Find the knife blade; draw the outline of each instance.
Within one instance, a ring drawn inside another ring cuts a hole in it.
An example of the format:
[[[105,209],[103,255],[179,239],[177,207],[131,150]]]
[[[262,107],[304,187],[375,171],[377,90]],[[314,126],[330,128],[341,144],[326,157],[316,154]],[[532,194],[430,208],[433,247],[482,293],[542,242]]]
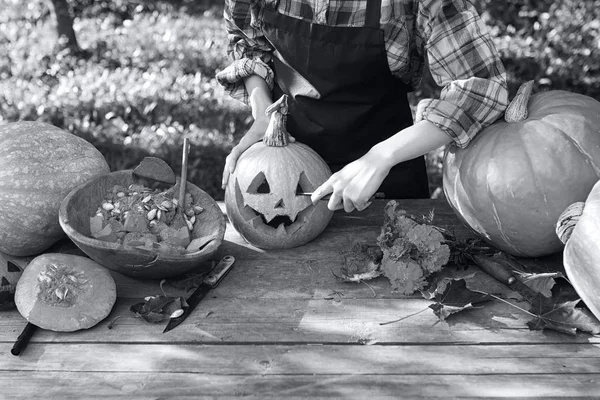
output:
[[[170,318],[168,323],[163,332],[163,334],[173,329],[183,322],[193,311],[195,308],[208,292],[218,286],[224,277],[232,268],[235,262],[235,257],[228,255],[223,257],[220,261],[206,276],[198,287],[186,300],[188,306],[180,316]]]
[[[385,194],[381,192],[378,192],[371,196],[368,201],[372,201],[374,199],[380,199],[385,198]],[[306,196],[310,197],[315,193],[313,192],[296,192],[296,195],[301,196]],[[320,200],[324,200],[328,201],[331,197],[331,193],[329,193],[321,198]]]

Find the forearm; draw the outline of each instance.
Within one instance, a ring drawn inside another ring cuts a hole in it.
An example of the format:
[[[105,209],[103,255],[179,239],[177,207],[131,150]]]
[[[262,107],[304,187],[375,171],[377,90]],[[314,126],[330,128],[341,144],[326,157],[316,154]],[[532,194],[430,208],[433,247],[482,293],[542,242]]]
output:
[[[449,135],[429,121],[423,120],[401,131],[389,138],[375,145],[370,151],[379,159],[383,160],[387,166],[392,167],[402,162],[407,161],[422,156],[447,144],[452,140]]]
[[[267,119],[265,113],[265,109],[273,103],[272,95],[269,86],[263,78],[257,75],[252,75],[244,78],[244,83],[246,90],[249,95],[249,103],[252,111],[252,115],[255,120],[260,120]]]

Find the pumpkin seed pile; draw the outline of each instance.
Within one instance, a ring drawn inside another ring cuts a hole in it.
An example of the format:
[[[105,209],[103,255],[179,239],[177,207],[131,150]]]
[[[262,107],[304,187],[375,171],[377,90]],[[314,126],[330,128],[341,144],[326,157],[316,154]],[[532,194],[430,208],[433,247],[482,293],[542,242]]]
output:
[[[192,231],[196,222],[196,216],[203,211],[202,207],[194,203],[192,196],[188,191],[185,196],[183,216],[187,226],[179,229],[170,226],[179,205],[173,187],[166,190],[151,189],[142,185],[133,184],[126,187],[116,185],[109,189],[98,208],[95,215],[90,218],[90,229],[92,237],[102,240],[141,248],[183,252],[187,249],[182,243],[182,238]],[[187,229],[186,235],[182,234],[181,229]]]
[[[38,277],[40,289],[38,293],[39,298],[46,304],[61,307],[69,307],[74,303],[77,296],[88,282],[88,280],[84,278],[83,273],[74,270],[66,265],[58,264],[49,264],[46,268]]]

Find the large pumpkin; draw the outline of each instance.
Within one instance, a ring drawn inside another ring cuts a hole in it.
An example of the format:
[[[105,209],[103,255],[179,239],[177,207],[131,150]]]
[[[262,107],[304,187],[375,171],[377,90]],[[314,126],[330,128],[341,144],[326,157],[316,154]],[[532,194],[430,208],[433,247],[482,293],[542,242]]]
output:
[[[24,271],[17,284],[15,295],[15,301],[18,311],[31,323],[41,328],[55,331],[68,332],[90,328],[108,316],[116,302],[116,284],[108,270],[89,258],[76,255],[53,253],[45,253],[34,258]]]
[[[565,245],[563,253],[563,263],[567,276],[581,298],[596,317],[600,320],[600,205],[600,181],[598,181],[591,190],[585,202],[580,202],[570,205],[560,216],[556,226],[556,234]]]
[[[228,217],[235,228],[248,242],[260,248],[271,249],[279,249],[296,247],[307,243],[316,238],[327,226],[333,214],[327,207],[327,202],[321,201],[316,205],[312,204],[310,197],[296,194],[300,192],[312,192],[331,176],[331,171],[328,166],[316,152],[301,142],[289,142],[289,135],[285,127],[287,108],[287,99],[285,95],[266,111],[272,115],[264,140],[253,145],[241,155],[237,162],[235,171],[229,179],[225,194],[225,203]]]
[[[16,122],[0,126],[0,251],[14,256],[26,256],[39,254],[64,236],[58,220],[58,212],[61,201],[76,186],[96,176],[108,173],[109,167],[101,153],[92,145],[83,139],[49,124],[37,122]]]
[[[560,214],[571,203],[585,200],[591,189],[600,176],[600,102],[590,97],[565,91],[549,91],[530,96],[532,82],[521,88],[506,113],[506,118],[512,122],[499,121],[481,131],[464,150],[451,145],[446,152],[443,165],[443,187],[447,200],[460,219],[478,234],[500,249],[517,256],[534,257],[559,252],[563,246],[556,236],[554,226]]]

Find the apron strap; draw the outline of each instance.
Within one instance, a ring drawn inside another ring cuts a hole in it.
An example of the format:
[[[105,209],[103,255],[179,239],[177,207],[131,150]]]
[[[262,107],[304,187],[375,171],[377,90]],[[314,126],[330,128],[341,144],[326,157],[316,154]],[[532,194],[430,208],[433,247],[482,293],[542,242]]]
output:
[[[366,4],[365,17],[365,27],[376,28],[378,29],[380,27],[381,9],[381,0],[366,0],[367,6]]]

